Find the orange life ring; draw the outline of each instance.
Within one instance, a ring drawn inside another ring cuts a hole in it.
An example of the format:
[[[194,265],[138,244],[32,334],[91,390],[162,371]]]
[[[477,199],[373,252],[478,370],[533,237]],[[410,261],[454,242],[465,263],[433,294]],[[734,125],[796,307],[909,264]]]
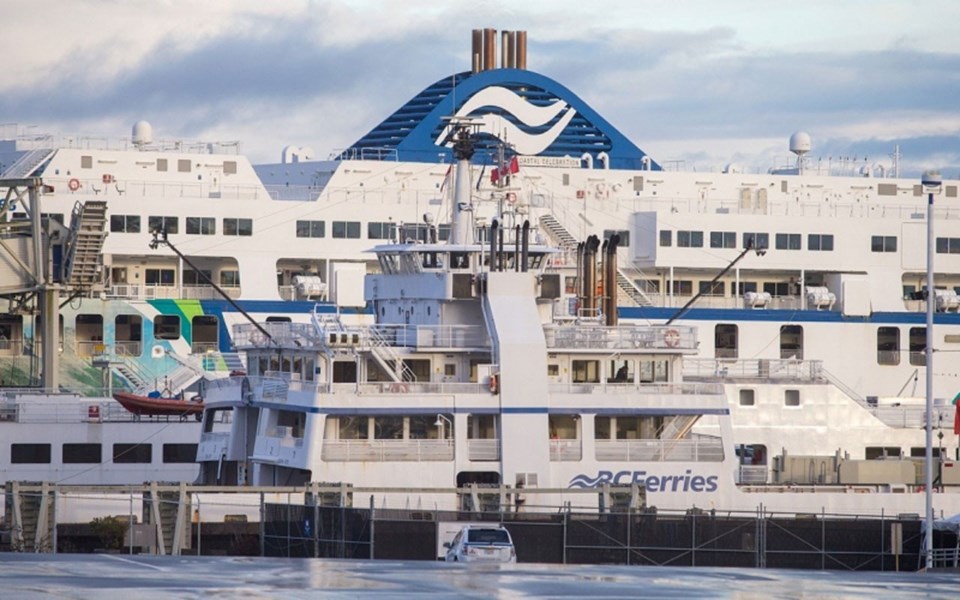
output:
[[[80,187],[80,183],[78,179],[74,178],[71,178],[68,183],[68,187],[70,191],[77,191]]]
[[[389,391],[392,393],[407,393],[408,389],[407,385],[400,383],[395,383],[390,386]]]
[[[663,340],[665,345],[672,348],[678,346],[680,342],[680,335],[678,330],[674,329],[667,329],[663,335]]]
[[[492,394],[498,393],[498,380],[496,374],[491,374],[489,380],[489,389]]]
[[[506,199],[508,203],[513,204],[517,202],[517,197],[516,193],[512,192],[508,192],[506,195]]]

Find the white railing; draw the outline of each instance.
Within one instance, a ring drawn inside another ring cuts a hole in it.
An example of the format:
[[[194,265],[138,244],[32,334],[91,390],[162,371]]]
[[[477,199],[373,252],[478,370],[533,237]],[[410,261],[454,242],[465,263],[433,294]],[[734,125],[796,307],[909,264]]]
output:
[[[546,325],[544,329],[547,349],[610,350],[631,349],[695,350],[697,346],[696,328],[687,326],[653,326],[649,327],[623,326],[606,327],[602,326],[566,326]]]
[[[805,381],[825,381],[822,366],[822,361],[814,360],[770,359],[742,360],[732,359],[684,359],[683,364],[683,377],[688,378],[721,378]]]
[[[766,484],[768,480],[768,470],[766,466],[744,465],[739,465],[737,475],[738,476],[737,483],[749,485],[759,485]]]
[[[472,461],[495,461],[500,459],[500,439],[471,439],[467,441],[468,459]]]
[[[551,439],[549,443],[550,461],[579,461],[582,457],[582,448],[580,440],[569,440]]]
[[[623,395],[632,395],[641,394],[647,396],[651,395],[714,396],[724,395],[723,384],[711,382],[681,382],[677,383],[549,383],[548,388],[551,393]]]
[[[418,462],[451,461],[454,457],[454,440],[342,440],[340,441],[324,441],[322,451],[323,460],[331,462]]]
[[[682,440],[645,439],[641,440],[596,440],[596,460],[639,461],[670,462],[674,461],[721,462],[724,455],[722,442],[719,437],[705,436],[698,436]]]
[[[78,396],[63,396],[71,401],[46,402],[41,399],[25,399],[21,401],[0,400],[0,423],[7,422],[46,424],[75,424],[95,422],[128,423],[149,420],[163,420],[178,421],[180,417],[142,417],[138,418],[113,400],[92,401],[84,401]]]
[[[406,347],[427,348],[490,348],[490,341],[485,328],[481,326],[447,325],[439,326],[411,326],[399,325],[397,326],[379,326],[375,327],[380,338],[390,345]]]
[[[160,286],[137,284],[114,284],[107,287],[106,294],[108,298],[115,298],[140,300],[163,299],[190,299],[199,300],[219,299],[223,297],[211,286],[194,285],[174,286]],[[237,299],[241,297],[241,287],[221,287],[231,299]]]

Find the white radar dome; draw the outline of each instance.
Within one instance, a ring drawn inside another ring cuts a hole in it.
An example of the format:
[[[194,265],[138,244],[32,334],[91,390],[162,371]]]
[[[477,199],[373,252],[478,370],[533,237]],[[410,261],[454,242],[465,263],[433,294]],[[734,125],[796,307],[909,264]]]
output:
[[[139,147],[152,143],[152,127],[145,119],[134,123],[132,130],[132,140],[133,144]]]
[[[801,156],[811,151],[812,144],[810,135],[802,131],[798,131],[791,136],[789,142],[789,148],[791,152],[799,156]]]

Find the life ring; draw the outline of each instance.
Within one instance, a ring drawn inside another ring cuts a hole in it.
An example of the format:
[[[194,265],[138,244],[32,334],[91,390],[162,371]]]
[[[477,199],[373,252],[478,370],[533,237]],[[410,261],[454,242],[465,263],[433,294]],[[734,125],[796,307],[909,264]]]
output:
[[[665,345],[672,348],[678,346],[680,342],[680,335],[678,330],[674,329],[667,329],[663,334],[663,340]]]
[[[498,380],[496,374],[491,374],[489,378],[489,389],[492,394],[498,393]]]
[[[80,183],[78,179],[74,178],[71,178],[68,183],[68,187],[70,191],[77,191],[80,187]]]
[[[408,389],[407,385],[400,383],[395,383],[389,386],[389,391],[392,393],[407,393]]]
[[[609,191],[605,183],[601,182],[596,185],[596,198],[605,198],[609,196]]]
[[[508,192],[506,195],[506,201],[511,204],[515,204],[517,201],[517,196],[515,192]]]

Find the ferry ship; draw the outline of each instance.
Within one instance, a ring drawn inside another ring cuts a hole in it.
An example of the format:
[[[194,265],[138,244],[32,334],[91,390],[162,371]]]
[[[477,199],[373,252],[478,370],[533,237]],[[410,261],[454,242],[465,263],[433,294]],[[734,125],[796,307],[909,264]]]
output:
[[[0,214],[5,242],[0,323],[0,385],[5,385],[0,456],[4,480],[73,478],[74,483],[99,482],[128,445],[156,446],[138,465],[163,470],[163,437],[177,429],[176,443],[195,443],[199,425],[188,420],[145,434],[128,425],[152,421],[115,412],[111,392],[201,395],[198,383],[253,369],[237,351],[247,318],[271,327],[284,323],[310,328],[335,314],[344,327],[372,326],[376,317],[363,295],[364,275],[386,274],[382,254],[364,254],[375,244],[429,246],[448,241],[459,202],[470,205],[471,238],[486,244],[494,220],[508,232],[528,221],[533,244],[561,249],[542,256],[542,267],[560,283],[550,310],[568,322],[614,314],[624,326],[669,325],[685,360],[634,364],[635,382],[721,381],[732,428],[726,442],[737,446],[745,482],[782,482],[792,457],[814,457],[814,469],[792,469],[794,483],[835,482],[839,460],[915,459],[922,456],[926,365],[925,286],[928,192],[919,181],[900,179],[896,165],[861,164],[840,174],[808,158],[813,142],[802,132],[790,137],[794,161],[762,173],[746,173],[732,165],[720,172],[685,172],[651,158],[573,92],[545,75],[526,69],[526,32],[500,32],[490,30],[474,31],[472,68],[430,85],[348,148],[318,161],[310,148],[287,146],[279,163],[253,166],[235,142],[198,143],[155,138],[150,124],[138,121],[127,140],[39,135],[9,125],[0,132],[0,176],[8,190]],[[947,473],[959,455],[954,427],[960,333],[960,229],[957,212],[947,201],[956,197],[959,181],[947,178],[936,190],[935,221],[935,361],[932,374],[937,457]],[[70,423],[28,421],[42,401],[19,390],[46,382],[45,400],[63,387],[90,400],[65,399]],[[617,236],[614,271],[585,287],[583,245],[600,246]],[[466,119],[477,127],[468,176],[455,176],[452,127]],[[435,385],[447,377],[439,360],[413,375],[418,385]],[[606,358],[579,375],[597,384],[616,375]],[[701,419],[692,428],[699,435],[720,435],[720,424]],[[72,444],[90,444],[88,462],[74,467]],[[43,337],[59,339],[59,352],[40,353]],[[470,369],[466,380],[482,386],[484,374]],[[150,248],[158,229],[170,243]]]
[[[474,151],[469,124],[457,125],[454,209],[447,242],[384,244],[373,248],[382,273],[367,276],[365,295],[377,323],[350,327],[334,316],[315,315],[311,324],[238,325],[235,344],[246,352],[249,373],[216,380],[206,390],[205,425],[223,421],[222,414],[232,415],[230,432],[204,431],[198,451],[202,484],[305,486],[316,481],[342,482],[362,488],[378,488],[377,501],[385,507],[427,506],[455,510],[463,508],[453,497],[413,488],[508,487],[511,511],[582,503],[564,489],[615,486],[643,488],[645,506],[676,510],[699,508],[866,515],[921,513],[924,496],[916,493],[918,468],[912,460],[856,460],[845,456],[779,456],[772,475],[783,484],[804,480],[808,466],[816,469],[804,488],[781,485],[735,486],[737,476],[757,476],[757,469],[744,468],[745,446],[737,448],[723,374],[685,378],[684,359],[697,356],[697,331],[691,325],[620,323],[615,309],[618,234],[605,243],[602,274],[596,268],[597,236],[578,248],[584,310],[591,310],[595,281],[602,281],[603,317],[569,318],[561,301],[560,274],[547,272],[553,250],[532,243],[529,220],[510,228],[493,219],[488,242],[476,241],[470,190],[470,161]],[[792,372],[780,372],[776,386],[796,392],[808,406],[829,406],[835,387],[798,363]],[[942,462],[936,510],[950,514],[960,508],[960,465]],[[525,502],[537,488],[547,489],[534,508]],[[750,447],[749,466],[757,466],[760,448]]]

